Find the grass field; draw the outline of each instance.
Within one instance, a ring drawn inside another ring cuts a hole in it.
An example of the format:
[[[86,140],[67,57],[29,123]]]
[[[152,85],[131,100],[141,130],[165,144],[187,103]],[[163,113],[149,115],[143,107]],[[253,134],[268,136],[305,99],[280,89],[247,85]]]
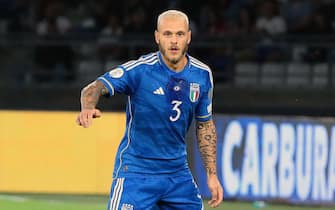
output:
[[[106,203],[108,198],[105,196],[88,196],[66,195],[12,195],[0,194],[0,210],[106,210]],[[303,207],[283,205],[266,204],[265,207],[261,208],[263,210],[317,210],[334,210],[335,207],[309,207],[303,206]],[[217,210],[251,210],[260,209],[254,207],[252,203],[242,202],[225,201]],[[207,206],[205,201],[205,210],[212,209]]]

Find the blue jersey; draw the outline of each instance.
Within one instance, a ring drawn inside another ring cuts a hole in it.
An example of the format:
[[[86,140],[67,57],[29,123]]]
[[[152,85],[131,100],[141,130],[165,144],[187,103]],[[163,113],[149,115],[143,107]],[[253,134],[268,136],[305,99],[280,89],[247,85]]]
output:
[[[193,118],[199,121],[206,121],[211,119],[212,115],[212,97],[213,85],[212,74],[210,68],[196,59],[187,54],[188,62],[182,71],[176,72],[168,68],[162,59],[160,52],[156,52],[141,57],[137,60],[130,61],[121,65],[98,78],[106,87],[109,91],[109,95],[120,94],[124,94],[128,95],[128,99],[126,111],[127,120],[126,131],[118,149],[115,161],[115,166],[113,174],[114,178],[136,175],[140,173],[147,174],[161,174],[174,173],[188,168],[187,161],[185,136]]]

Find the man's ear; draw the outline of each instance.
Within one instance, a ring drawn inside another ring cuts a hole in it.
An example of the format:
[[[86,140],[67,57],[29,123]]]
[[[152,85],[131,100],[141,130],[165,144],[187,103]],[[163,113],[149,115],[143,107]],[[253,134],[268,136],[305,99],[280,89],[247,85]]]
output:
[[[188,35],[188,39],[187,44],[190,44],[191,40],[191,30],[189,30]]]
[[[158,45],[159,43],[159,33],[156,29],[154,33],[155,39],[155,41]]]

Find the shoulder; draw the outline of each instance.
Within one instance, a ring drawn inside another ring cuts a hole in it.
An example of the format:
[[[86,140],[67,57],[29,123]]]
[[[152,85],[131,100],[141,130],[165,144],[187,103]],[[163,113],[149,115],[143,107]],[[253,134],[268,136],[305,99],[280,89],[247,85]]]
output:
[[[195,58],[191,56],[189,56],[190,62],[190,64],[191,66],[196,68],[197,69],[209,72],[211,72],[211,70],[209,66]]]
[[[190,61],[189,61],[192,68],[197,70],[201,75],[207,75],[203,78],[208,78],[213,85],[213,78],[211,68],[209,66],[195,58],[191,56],[189,56]]]
[[[151,54],[144,55],[140,57],[136,60],[132,60],[122,64],[119,66],[122,68],[126,71],[132,71],[130,70],[140,69],[147,66],[152,66],[158,62],[159,60],[157,54],[158,53],[149,53]]]

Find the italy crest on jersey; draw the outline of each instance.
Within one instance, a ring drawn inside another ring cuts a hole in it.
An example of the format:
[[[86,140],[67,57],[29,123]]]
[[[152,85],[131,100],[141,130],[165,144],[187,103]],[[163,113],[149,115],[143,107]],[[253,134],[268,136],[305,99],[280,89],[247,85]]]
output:
[[[198,101],[200,93],[200,85],[197,83],[190,83],[190,90],[189,97],[191,102],[194,102]]]

